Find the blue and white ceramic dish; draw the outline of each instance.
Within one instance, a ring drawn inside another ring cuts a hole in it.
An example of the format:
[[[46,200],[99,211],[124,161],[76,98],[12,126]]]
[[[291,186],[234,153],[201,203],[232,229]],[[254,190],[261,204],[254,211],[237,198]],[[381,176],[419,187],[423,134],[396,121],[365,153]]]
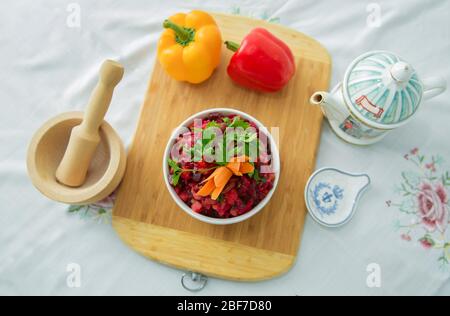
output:
[[[331,227],[336,227],[344,225],[353,217],[359,200],[362,193],[366,190],[370,183],[370,177],[366,174],[352,174],[333,168],[328,167],[317,170],[313,173],[309,179],[305,188],[305,199],[308,210],[313,219],[324,226]]]

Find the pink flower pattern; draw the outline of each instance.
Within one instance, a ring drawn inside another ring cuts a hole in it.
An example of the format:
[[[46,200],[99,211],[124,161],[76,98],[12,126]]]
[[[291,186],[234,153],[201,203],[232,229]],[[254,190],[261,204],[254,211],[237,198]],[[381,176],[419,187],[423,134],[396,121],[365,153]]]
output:
[[[438,156],[432,156],[429,158],[422,154],[418,148],[414,148],[404,155],[404,159],[413,164],[415,169],[402,172],[402,181],[399,186],[398,193],[401,197],[400,201],[392,199],[387,200],[386,204],[388,208],[394,207],[400,211],[401,217],[395,221],[395,228],[401,231],[400,238],[405,242],[416,242],[424,249],[428,250],[439,251],[440,255],[438,260],[442,267],[450,267],[450,231],[449,227],[450,213],[450,203],[449,199],[450,185],[450,173],[447,171],[442,173],[438,173],[444,160]]]
[[[446,230],[448,223],[448,217],[449,213],[447,207],[447,193],[441,182],[434,185],[427,183],[421,185],[420,191],[417,195],[418,207],[422,221],[428,231],[433,232],[437,229],[442,233]]]

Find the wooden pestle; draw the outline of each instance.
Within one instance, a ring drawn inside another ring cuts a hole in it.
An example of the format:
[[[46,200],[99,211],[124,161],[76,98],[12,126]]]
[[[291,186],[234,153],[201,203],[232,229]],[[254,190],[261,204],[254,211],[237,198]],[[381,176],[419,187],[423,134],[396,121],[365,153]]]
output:
[[[69,142],[62,160],[56,171],[56,179],[61,183],[73,187],[78,187],[84,183],[91,160],[100,141],[99,128],[102,123],[112,98],[114,88],[119,83],[123,76],[124,70],[123,66],[118,62],[111,60],[105,60],[102,65],[99,74],[99,81],[92,94],[85,112],[82,123],[72,129]]]

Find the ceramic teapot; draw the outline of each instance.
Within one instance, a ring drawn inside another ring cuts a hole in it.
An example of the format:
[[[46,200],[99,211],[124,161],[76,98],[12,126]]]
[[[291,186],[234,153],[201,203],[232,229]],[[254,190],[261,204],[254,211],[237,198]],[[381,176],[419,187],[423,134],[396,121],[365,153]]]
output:
[[[390,131],[408,122],[416,112],[422,100],[429,99],[444,92],[447,84],[445,79],[440,77],[432,77],[421,80],[411,65],[395,54],[387,51],[371,51],[360,56],[350,64],[345,74],[343,82],[339,83],[330,93],[321,91],[313,94],[310,99],[311,104],[321,106],[334,132],[345,141],[359,145],[368,145],[379,141]]]

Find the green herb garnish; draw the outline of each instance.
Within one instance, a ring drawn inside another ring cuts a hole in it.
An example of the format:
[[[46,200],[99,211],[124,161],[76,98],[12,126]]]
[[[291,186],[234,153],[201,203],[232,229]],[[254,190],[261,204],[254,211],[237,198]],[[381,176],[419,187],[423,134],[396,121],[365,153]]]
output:
[[[177,186],[178,183],[181,175],[184,172],[204,172],[212,170],[217,168],[217,166],[209,168],[201,169],[184,169],[179,166],[177,162],[169,158],[168,160],[168,164],[173,171],[172,178],[171,176],[171,181],[172,185]]]
[[[257,183],[266,182],[266,178],[260,176],[260,174],[257,168],[255,166],[253,173],[250,173],[249,176],[254,179]],[[250,162],[250,163],[253,164],[254,167],[254,163]]]
[[[180,176],[183,171],[181,167],[173,160],[169,158],[168,161],[169,166],[172,168],[173,172],[171,180],[172,184],[172,185],[176,186],[178,184]]]
[[[248,128],[250,125],[249,123],[244,120],[239,116],[236,116],[232,119],[234,120],[230,123],[226,125],[228,125],[228,127],[233,127],[235,128],[240,127],[244,129],[244,130]],[[229,123],[229,118],[228,121]]]
[[[214,121],[209,121],[211,122],[207,123],[206,128],[215,127],[220,128],[220,126],[217,122],[213,120]]]

